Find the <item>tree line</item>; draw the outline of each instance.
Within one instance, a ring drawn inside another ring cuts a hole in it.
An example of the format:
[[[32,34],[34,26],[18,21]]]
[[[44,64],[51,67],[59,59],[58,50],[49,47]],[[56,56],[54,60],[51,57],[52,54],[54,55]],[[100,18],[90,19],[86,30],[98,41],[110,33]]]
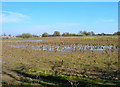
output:
[[[47,33],[48,32],[43,33],[42,36],[43,37],[48,37],[61,36],[107,36],[120,35],[120,32],[116,32],[112,34],[108,34],[102,33],[98,34],[100,33],[96,34],[92,31],[90,32],[85,31],[81,31],[78,33],[79,34],[66,32],[62,34],[61,35],[59,31],[54,31],[54,33],[52,35]]]
[[[41,37],[51,37],[64,36],[107,36],[120,35],[120,32],[116,32],[112,34],[108,34],[102,33],[98,34],[100,33],[96,34],[92,31],[91,32],[83,31],[79,31],[79,33],[78,34],[74,33],[72,33],[66,32],[62,34],[58,31],[54,31],[54,33],[53,34],[49,34],[46,32],[42,34]],[[36,35],[33,35],[29,33],[23,33],[21,35],[17,35],[16,37],[25,38],[40,37],[40,36]],[[3,34],[3,36],[8,36],[5,34]],[[12,35],[7,35],[10,36]]]

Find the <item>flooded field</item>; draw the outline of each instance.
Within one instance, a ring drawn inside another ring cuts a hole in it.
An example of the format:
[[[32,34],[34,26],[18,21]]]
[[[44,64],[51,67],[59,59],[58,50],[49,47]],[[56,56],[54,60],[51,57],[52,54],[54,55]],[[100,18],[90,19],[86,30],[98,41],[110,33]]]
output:
[[[4,84],[12,84],[10,83],[19,84],[34,84],[39,85],[65,87],[74,84],[74,87],[77,83],[78,87],[86,84],[87,87],[92,87],[87,85],[93,84],[94,87],[98,87],[104,84],[104,85],[115,86],[119,84],[118,76],[117,71],[118,73],[118,52],[119,48],[118,39],[117,37],[56,37],[54,38],[48,38],[32,39],[4,40],[2,41],[3,47],[3,61],[0,61],[1,62],[3,63],[3,71],[4,75],[3,76],[3,80]]]
[[[113,50],[117,50],[118,48],[114,46],[100,46],[86,45],[80,45],[82,44],[74,45],[76,44],[72,45],[60,45],[62,46],[58,45],[52,45],[54,46],[50,45],[45,45],[39,44],[41,45],[35,45],[37,46],[31,45],[7,45],[7,46],[15,48],[28,49],[38,50],[43,51],[53,51],[68,52],[76,52],[88,50],[94,51],[98,51],[111,50],[112,51]]]

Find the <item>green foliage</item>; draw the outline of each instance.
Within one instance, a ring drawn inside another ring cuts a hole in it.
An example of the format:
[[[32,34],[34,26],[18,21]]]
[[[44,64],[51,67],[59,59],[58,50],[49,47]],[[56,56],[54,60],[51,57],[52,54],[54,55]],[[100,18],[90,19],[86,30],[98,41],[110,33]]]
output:
[[[60,36],[60,32],[58,31],[54,31],[53,37],[54,36]]]
[[[70,33],[68,32],[64,33],[63,32],[62,36],[70,36]]]
[[[76,36],[76,34],[72,33],[74,34],[70,34],[70,36]]]
[[[16,36],[18,37],[25,38],[30,38],[34,36],[29,33],[24,33],[21,35]]]
[[[66,87],[70,84],[66,83],[69,81],[69,83],[73,83],[73,86],[77,86],[76,85],[75,83],[79,83],[81,86],[90,87],[102,87],[100,86],[105,87],[117,87],[115,86],[107,85],[108,84],[116,84],[120,82],[116,81],[110,81],[99,79],[86,78],[82,78],[78,76],[80,74],[75,75],[77,76],[68,75],[63,73],[59,74],[60,72],[58,71],[57,70],[58,74],[56,74],[50,72],[54,70],[46,70],[49,72],[44,72],[44,70],[40,69],[39,69],[32,67],[32,69],[33,71],[34,69],[38,71],[35,73],[32,72],[27,72],[28,70],[27,71],[25,67],[25,71],[20,70],[19,72],[22,76],[23,74],[27,76],[25,78],[21,78],[22,81],[30,83],[32,82],[34,83],[38,83],[44,85],[42,84],[47,85],[52,85],[51,83],[55,82],[55,83],[59,83],[61,81],[63,86],[63,84],[67,84],[66,85],[65,87]],[[98,83],[105,84],[103,83],[107,84],[104,86],[105,85],[99,85]],[[37,79],[32,79],[31,77],[35,78]],[[38,77],[40,77],[40,81],[39,79]],[[31,70],[31,68],[28,69],[30,69],[29,71]],[[60,83],[58,87],[60,86],[61,87],[60,85]],[[57,84],[53,84],[55,85]],[[40,73],[37,73],[38,72]],[[42,80],[43,79],[45,80]]]
[[[80,31],[79,34],[84,34],[82,35],[90,36],[91,35],[92,36],[96,34],[92,31],[90,32],[84,31]]]
[[[63,33],[62,36],[83,36],[83,34],[78,34],[66,32],[67,33]]]
[[[23,33],[22,36],[22,38],[29,38],[33,36],[29,33]]]
[[[116,35],[120,36],[120,32],[116,32],[112,35]]]
[[[47,34],[46,32],[42,34],[42,37],[48,37],[48,32]]]

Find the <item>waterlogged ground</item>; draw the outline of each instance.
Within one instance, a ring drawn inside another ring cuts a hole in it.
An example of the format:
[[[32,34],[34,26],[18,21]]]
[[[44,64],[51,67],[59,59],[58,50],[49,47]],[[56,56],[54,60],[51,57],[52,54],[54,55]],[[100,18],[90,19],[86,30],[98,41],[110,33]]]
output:
[[[10,84],[19,85],[17,84],[24,85],[32,85],[47,86],[70,87],[75,86],[79,87],[82,86],[93,87],[106,86],[110,87],[111,86],[115,87],[119,85],[118,74],[118,51],[119,47],[118,42],[118,37],[53,37],[49,38],[28,39],[12,39],[4,40],[2,41],[3,45],[2,47],[3,47],[2,53],[3,59],[1,62],[3,63],[3,84]]]
[[[113,50],[117,50],[117,47],[110,45],[112,46],[93,46],[92,44],[90,45],[85,45],[79,44],[75,45],[77,44],[69,45],[60,45],[62,46],[58,45],[46,45],[40,44],[35,46],[33,45],[5,45],[8,46],[15,48],[28,49],[38,50],[43,51],[54,51],[69,52],[75,52],[84,50],[85,52],[85,50],[98,51],[111,50],[112,49]],[[23,40],[24,42],[26,41],[24,40]]]

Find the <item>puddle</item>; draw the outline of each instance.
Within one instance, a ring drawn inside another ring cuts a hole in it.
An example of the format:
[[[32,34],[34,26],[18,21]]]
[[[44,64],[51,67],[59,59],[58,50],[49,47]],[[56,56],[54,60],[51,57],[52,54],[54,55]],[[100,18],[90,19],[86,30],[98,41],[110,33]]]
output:
[[[1,62],[4,63],[8,63],[5,61],[1,61],[0,59],[0,64]]]
[[[9,42],[13,43],[24,42],[41,42],[43,40],[17,40],[13,41],[1,41],[4,42]]]
[[[111,50],[112,49],[118,49],[116,47],[112,46],[95,46],[89,45],[91,46],[87,45],[79,45],[81,44],[77,45],[66,45],[62,46],[64,45],[61,46],[57,45],[53,46],[49,45],[41,45],[43,44],[35,46],[33,45],[28,45],[30,46],[26,45],[7,45],[7,46],[15,48],[29,49],[37,50],[44,51],[54,51],[67,52],[76,52],[85,50],[89,50],[93,51],[91,50],[96,51],[103,51],[107,49]]]

